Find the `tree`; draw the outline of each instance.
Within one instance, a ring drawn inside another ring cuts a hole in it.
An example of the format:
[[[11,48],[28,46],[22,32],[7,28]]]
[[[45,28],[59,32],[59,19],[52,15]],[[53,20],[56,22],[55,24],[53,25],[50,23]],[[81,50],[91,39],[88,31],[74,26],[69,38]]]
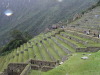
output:
[[[21,32],[18,30],[13,30],[11,33],[12,38],[15,39],[19,40],[20,38],[20,40],[24,39],[24,37],[22,33],[23,32]]]
[[[32,38],[31,35],[30,36],[27,32],[23,33],[21,31],[17,30],[13,30],[11,33],[12,38],[13,38],[8,44],[3,47],[1,51],[2,51],[3,54],[6,54],[10,52],[14,49],[21,46],[19,45],[23,45],[22,44],[27,42],[28,40]]]

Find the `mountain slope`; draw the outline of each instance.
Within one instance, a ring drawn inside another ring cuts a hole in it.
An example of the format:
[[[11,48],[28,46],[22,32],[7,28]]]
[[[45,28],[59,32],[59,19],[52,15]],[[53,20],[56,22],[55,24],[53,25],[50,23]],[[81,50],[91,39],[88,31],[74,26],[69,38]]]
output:
[[[60,2],[57,0],[15,0],[17,1],[11,0],[4,0],[0,2],[0,5],[2,5],[0,8],[1,13],[0,14],[0,40],[2,45],[6,43],[7,42],[11,39],[9,35],[9,32],[13,29],[18,29],[22,31],[26,31],[33,35],[36,35],[43,31],[45,28],[55,23],[57,23],[62,20],[66,20],[65,21],[69,18],[70,18],[75,14],[80,12],[88,8],[97,2],[99,0],[73,0],[75,1],[68,0],[64,0],[61,2]],[[13,15],[8,17],[4,15],[4,13],[7,9],[11,9],[13,11]]]

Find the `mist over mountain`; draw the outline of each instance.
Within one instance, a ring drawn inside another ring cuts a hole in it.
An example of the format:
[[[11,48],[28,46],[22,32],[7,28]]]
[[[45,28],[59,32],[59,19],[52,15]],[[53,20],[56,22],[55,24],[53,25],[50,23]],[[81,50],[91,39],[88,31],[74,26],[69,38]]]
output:
[[[25,32],[26,31],[30,33],[30,34],[34,36],[39,34],[41,32],[46,28],[51,25],[59,22],[60,21],[67,21],[67,19],[72,18],[74,14],[79,13],[90,7],[98,1],[99,0],[61,0],[63,1],[59,0],[0,0],[0,42],[1,40],[0,44],[3,45],[9,40],[11,39],[9,34],[11,30],[17,29]],[[12,11],[14,13],[10,16],[7,16],[3,13],[8,9]]]

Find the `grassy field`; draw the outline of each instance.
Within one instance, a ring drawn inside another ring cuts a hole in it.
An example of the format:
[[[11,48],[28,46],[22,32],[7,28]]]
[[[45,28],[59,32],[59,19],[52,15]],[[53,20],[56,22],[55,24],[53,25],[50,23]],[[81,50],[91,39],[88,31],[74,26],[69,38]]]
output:
[[[69,60],[65,62],[64,63],[63,65],[59,66],[52,70],[42,74],[40,75],[100,75],[100,70],[99,72],[100,68],[100,64],[99,60],[100,62],[99,56],[100,58],[100,50],[99,52],[93,53],[74,53],[73,56],[71,56]],[[84,56],[86,56],[90,59],[84,60],[80,58]],[[86,55],[83,55],[84,54]]]

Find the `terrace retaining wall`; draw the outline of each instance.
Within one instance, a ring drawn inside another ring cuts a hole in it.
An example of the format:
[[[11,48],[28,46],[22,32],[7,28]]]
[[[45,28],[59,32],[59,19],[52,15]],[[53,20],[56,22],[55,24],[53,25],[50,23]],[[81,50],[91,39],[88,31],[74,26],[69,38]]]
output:
[[[100,39],[92,36],[80,33],[79,33],[72,31],[65,30],[65,32],[69,33],[73,35],[80,36],[78,37],[90,39],[95,42],[100,43]]]
[[[96,52],[100,50],[100,47],[89,47],[85,48],[76,48],[76,52]]]

